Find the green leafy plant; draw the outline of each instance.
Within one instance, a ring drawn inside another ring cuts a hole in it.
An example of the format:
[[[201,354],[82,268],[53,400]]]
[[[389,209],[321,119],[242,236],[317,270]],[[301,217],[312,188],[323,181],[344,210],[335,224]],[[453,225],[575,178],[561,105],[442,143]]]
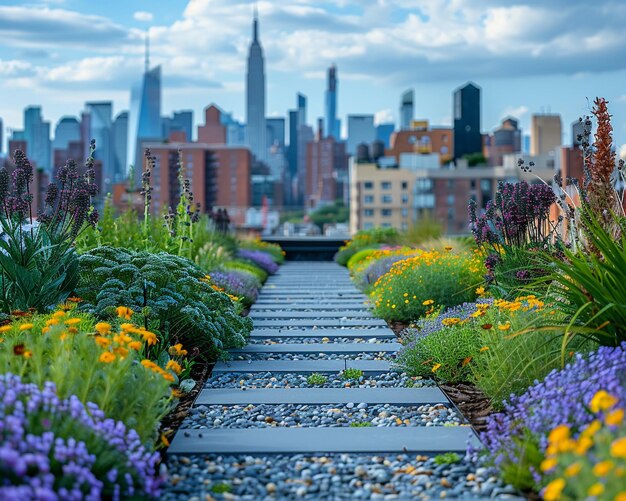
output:
[[[211,491],[216,494],[220,494],[229,493],[232,491],[232,486],[229,484],[222,482],[220,483],[216,483],[211,486]]]
[[[16,150],[14,158],[14,169],[11,175],[5,166],[0,171],[0,309],[5,313],[15,310],[26,310],[30,308],[43,312],[50,310],[55,304],[65,301],[71,294],[78,280],[77,258],[73,246],[75,240],[85,226],[96,223],[98,215],[91,205],[91,197],[96,194],[97,189],[94,183],[93,154],[95,147],[92,142],[85,175],[80,175],[75,162],[70,161],[59,170],[59,187],[53,183],[48,187],[44,206],[35,222],[33,211],[33,195],[30,191],[33,178],[33,168],[23,152]]]
[[[394,245],[399,242],[400,236],[399,231],[394,228],[376,228],[371,230],[363,230],[356,233],[351,240],[347,241],[345,245],[341,247],[335,256],[335,261],[342,266],[346,266],[349,259],[357,252],[365,248],[378,248],[382,244]]]
[[[245,271],[252,274],[262,283],[266,281],[268,277],[268,273],[251,263],[250,262],[236,259],[222,263],[221,268],[226,270],[230,270]]]
[[[350,423],[350,427],[371,427],[374,425],[369,421],[355,421]]]
[[[352,368],[347,368],[340,373],[341,377],[345,380],[357,380],[363,376],[363,371],[358,369]]]
[[[436,465],[453,464],[460,462],[462,458],[459,454],[452,452],[440,454],[434,457],[434,461]]]
[[[135,252],[117,248],[102,247],[85,253],[80,257],[81,281],[77,292],[82,299],[81,308],[103,319],[114,318],[117,306],[129,307],[134,313],[133,318],[147,329],[156,330],[166,345],[181,342],[188,349],[208,359],[222,355],[227,348],[243,346],[252,326],[250,319],[240,317],[239,312],[241,307],[227,296],[214,290],[204,272],[187,259],[165,253]]]
[[[327,377],[321,374],[317,373],[312,373],[314,374],[309,375],[307,379],[307,383],[310,385],[315,386],[319,386],[324,385],[327,381]]]
[[[131,342],[138,343],[134,349],[126,343],[114,341],[115,332],[110,330],[99,337],[92,317],[74,312],[66,313],[60,311],[52,315],[39,315],[28,317],[2,327],[0,350],[0,374],[10,373],[20,376],[24,382],[34,383],[41,387],[48,381],[56,383],[58,396],[64,399],[75,394],[83,403],[94,402],[107,416],[123,422],[137,431],[145,444],[156,439],[160,421],[173,407],[175,402],[170,387],[177,379],[176,374],[165,369],[165,363],[160,371],[153,371],[140,363],[146,344],[140,336],[129,336]]]

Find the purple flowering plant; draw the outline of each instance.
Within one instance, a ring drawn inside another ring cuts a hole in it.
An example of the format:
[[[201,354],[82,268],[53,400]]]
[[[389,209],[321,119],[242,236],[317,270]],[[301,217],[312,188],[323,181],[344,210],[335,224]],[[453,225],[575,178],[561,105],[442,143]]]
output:
[[[107,418],[95,404],[83,404],[75,395],[61,400],[57,394],[55,384],[47,383],[40,389],[37,385],[24,383],[18,376],[9,373],[0,375],[0,499],[76,500],[89,499],[121,499],[155,497],[163,480],[158,473],[159,455],[143,445],[137,433],[120,422]]]
[[[214,271],[209,274],[212,283],[225,290],[229,293],[240,298],[247,307],[256,301],[261,284],[254,276],[246,272],[230,270],[224,271]]]
[[[249,261],[271,275],[276,273],[280,267],[275,263],[270,254],[260,250],[240,249],[237,254],[238,258]]]
[[[521,396],[511,396],[505,404],[502,412],[491,415],[488,420],[487,430],[480,435],[489,455],[505,481],[519,488],[537,488],[544,479],[539,465],[544,458],[550,431],[560,425],[567,425],[571,430],[573,438],[577,437],[586,425],[592,422],[595,417],[587,404],[598,391],[603,390],[617,398],[622,409],[626,402],[626,342],[617,347],[603,347],[586,357],[578,353],[562,370],[554,370],[542,381],[537,381]]]
[[[99,216],[91,204],[91,200],[98,190],[94,182],[93,153],[96,145],[92,142],[85,173],[80,175],[76,162],[70,160],[67,164],[59,169],[58,184],[49,184],[43,206],[36,216],[33,212],[33,167],[21,150],[15,152],[13,162],[0,169],[0,277],[1,284],[0,309],[5,313],[33,308],[43,312],[66,300],[72,292],[78,280],[78,263],[73,244],[83,228],[89,225],[94,226]]]

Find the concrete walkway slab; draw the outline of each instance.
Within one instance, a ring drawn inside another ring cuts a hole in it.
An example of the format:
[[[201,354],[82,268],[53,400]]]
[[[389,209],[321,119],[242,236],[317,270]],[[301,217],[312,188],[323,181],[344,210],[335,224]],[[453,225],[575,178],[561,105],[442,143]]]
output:
[[[343,327],[357,327],[370,326],[385,327],[388,325],[383,321],[376,318],[365,318],[361,319],[323,319],[319,320],[311,319],[301,319],[285,321],[275,320],[253,320],[254,327],[270,327],[275,328],[284,326],[299,327]]]
[[[228,350],[232,355],[268,353],[311,354],[326,353],[333,354],[346,354],[375,353],[382,352],[395,353],[403,346],[398,343],[383,343],[379,344],[369,343],[284,343],[271,345],[263,344],[252,344],[240,349]]]
[[[336,312],[330,311],[314,311],[310,312],[304,311],[280,311],[258,312],[253,309],[248,316],[253,319],[298,319],[321,318],[333,318],[337,319],[346,318],[374,318],[370,312],[364,309],[360,311],[345,311],[341,310]]]
[[[449,404],[448,399],[439,388],[431,387],[423,388],[297,388],[283,389],[279,388],[265,389],[205,389],[201,391],[196,401],[195,405],[231,405],[262,404],[295,404],[312,405],[358,403],[377,404],[388,404],[410,406],[417,406],[427,404]]]
[[[443,452],[465,452],[468,440],[478,447],[478,441],[470,427],[375,427],[353,428],[349,427],[333,428],[285,428],[180,430],[174,439],[168,451],[171,454],[209,453],[221,454],[303,454],[326,453],[386,453],[401,452],[413,454],[437,454]]]
[[[364,374],[371,375],[386,373],[390,371],[391,367],[390,363],[386,361],[368,360],[301,360],[297,361],[287,360],[251,360],[247,361],[239,361],[217,362],[213,369],[213,374],[261,372],[288,373],[338,373],[347,368],[352,368],[361,370]]]
[[[352,328],[344,329],[279,329],[256,328],[251,332],[251,337],[260,339],[283,338],[322,338],[327,337],[331,339],[335,337],[350,338],[361,338],[365,339],[376,338],[382,338],[384,339],[395,338],[394,332],[387,328],[363,329],[356,329]]]

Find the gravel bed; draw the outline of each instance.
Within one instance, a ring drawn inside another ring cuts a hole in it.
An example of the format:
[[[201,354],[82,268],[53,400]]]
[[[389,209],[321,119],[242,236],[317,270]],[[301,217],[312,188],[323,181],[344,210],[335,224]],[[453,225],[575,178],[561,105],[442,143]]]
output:
[[[349,343],[364,343],[375,344],[396,343],[399,341],[395,338],[363,338],[335,337],[331,338],[322,336],[316,338],[306,337],[292,337],[280,338],[262,339],[250,338],[247,344],[261,344],[268,345],[292,343],[309,344],[321,343],[324,344],[333,344],[338,343],[342,344]]]
[[[424,426],[455,426],[460,424],[461,420],[456,412],[443,404],[412,406],[402,406],[386,404],[349,403],[316,405],[293,404],[203,405],[191,409],[181,428],[201,429],[214,428],[239,428],[302,427],[337,427],[360,426],[393,427]]]
[[[375,456],[364,454],[334,454],[325,456],[295,455],[277,455],[256,457],[240,455],[225,456],[207,455],[171,456],[168,462],[170,482],[160,499],[169,501],[178,500],[200,501],[223,500],[274,500],[278,499],[335,500],[392,500],[452,498],[457,499],[483,499],[487,498],[523,500],[512,487],[503,485],[484,468],[478,468],[472,463],[465,460],[452,464],[437,465],[432,458],[402,454],[398,455]]]
[[[261,353],[235,354],[231,355],[232,360],[236,361],[247,360],[335,360],[386,360],[395,358],[395,353],[384,352],[368,353],[354,353],[347,354],[329,353]]]
[[[331,388],[354,387],[352,388],[377,387],[433,387],[437,385],[432,379],[422,379],[418,377],[410,377],[405,373],[393,372],[372,376],[363,376],[357,379],[345,379],[336,373],[324,374],[326,381],[322,384],[308,384],[309,375],[294,373],[275,374],[270,372],[264,373],[228,373],[209,378],[205,384],[205,388],[285,388],[289,387],[298,388],[316,387]]]
[[[352,331],[357,330],[357,331],[386,328],[387,327],[380,325],[363,325],[355,326],[349,325],[327,326],[321,325],[307,328],[302,326],[288,324],[289,319],[275,319],[276,322],[285,321],[285,323],[279,326],[268,327],[266,326],[258,328],[265,330],[270,329],[274,329],[281,332],[295,330],[306,330],[308,333],[312,330],[317,330],[322,331],[327,329],[332,330],[348,330]],[[321,320],[330,320],[327,318],[325,319],[318,319]]]

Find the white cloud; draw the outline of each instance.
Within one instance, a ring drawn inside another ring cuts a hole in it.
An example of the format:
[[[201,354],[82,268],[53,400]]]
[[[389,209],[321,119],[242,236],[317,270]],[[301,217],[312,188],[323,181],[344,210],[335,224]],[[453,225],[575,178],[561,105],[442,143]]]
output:
[[[133,14],[133,18],[138,21],[143,22],[149,22],[153,21],[153,14],[149,12],[145,11],[138,11]]]
[[[374,119],[374,123],[377,125],[383,123],[395,123],[395,118],[393,114],[391,109],[387,108],[388,109],[383,109],[375,112]]]
[[[503,119],[510,116],[511,117],[519,119],[521,118],[529,112],[529,108],[523,104],[519,106],[510,106],[505,108],[501,114],[501,118]]]

